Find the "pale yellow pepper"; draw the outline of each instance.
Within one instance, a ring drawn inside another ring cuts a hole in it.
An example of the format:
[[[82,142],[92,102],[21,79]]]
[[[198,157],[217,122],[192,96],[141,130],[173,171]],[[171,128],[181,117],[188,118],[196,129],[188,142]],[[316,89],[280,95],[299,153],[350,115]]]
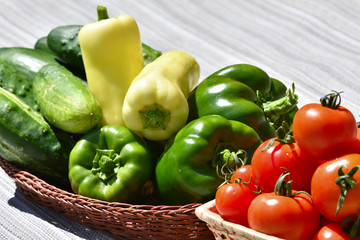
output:
[[[151,140],[164,140],[168,139],[185,125],[188,117],[189,108],[187,100],[190,90],[194,88],[198,83],[200,72],[200,68],[194,57],[183,51],[177,50],[173,50],[165,53],[151,63],[145,66],[139,74],[133,81],[125,97],[123,108],[123,118],[127,127],[135,132],[139,135]]]
[[[88,24],[82,27],[78,35],[80,45],[88,84],[91,91],[102,107],[103,113],[102,125],[124,125],[122,114],[122,108],[125,95],[132,81],[144,66],[144,62],[142,50],[142,44],[137,23],[131,15],[121,15],[116,17],[104,19],[97,22]],[[99,20],[101,14],[98,8]]]

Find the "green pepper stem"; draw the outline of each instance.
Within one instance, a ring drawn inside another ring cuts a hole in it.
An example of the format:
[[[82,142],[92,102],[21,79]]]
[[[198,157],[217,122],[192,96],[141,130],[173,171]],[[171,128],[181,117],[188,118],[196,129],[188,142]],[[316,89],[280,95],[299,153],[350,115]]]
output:
[[[283,97],[279,99],[272,101],[263,102],[260,107],[262,107],[266,117],[270,123],[276,123],[277,120],[283,115],[290,112],[291,111],[297,106],[298,101],[298,97],[295,93],[295,85],[293,82],[291,90],[290,87],[286,92],[286,96]]]
[[[97,6],[98,21],[104,20],[109,18],[107,11],[107,8],[103,6]]]
[[[143,129],[147,129],[164,130],[166,129],[171,117],[171,112],[167,110],[163,107],[157,103],[153,103],[155,104],[144,106],[139,112],[142,121]]]

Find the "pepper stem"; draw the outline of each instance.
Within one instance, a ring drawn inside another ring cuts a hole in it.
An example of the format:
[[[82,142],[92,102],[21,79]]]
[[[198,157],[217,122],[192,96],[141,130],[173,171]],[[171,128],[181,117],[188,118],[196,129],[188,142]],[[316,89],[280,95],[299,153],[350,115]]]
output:
[[[335,181],[335,183],[339,186],[341,191],[338,202],[335,216],[337,216],[338,213],[343,205],[344,202],[348,191],[351,188],[355,188],[357,184],[353,179],[353,176],[357,171],[360,167],[360,165],[355,166],[346,174],[344,173],[342,169],[347,167],[344,166],[343,164],[338,170],[338,176]]]
[[[104,181],[106,181],[113,177],[115,175],[116,175],[120,167],[120,157],[114,150],[110,149],[97,149],[96,154],[93,160],[93,166],[91,170],[92,174],[97,174],[100,179]]]
[[[97,6],[98,21],[104,20],[109,18],[107,11],[107,8],[103,6]]]
[[[283,97],[279,99],[273,101],[263,102],[261,105],[265,114],[265,115],[269,122],[276,125],[276,123],[280,117],[287,113],[288,113],[294,109],[297,105],[298,101],[298,97],[295,93],[295,84],[293,83],[291,88],[289,88],[286,92],[286,96]]]
[[[160,105],[156,103],[152,104],[154,105],[148,105],[143,108],[139,111],[140,116],[142,121],[143,129],[154,129],[165,130],[170,120],[170,117],[171,113]]]

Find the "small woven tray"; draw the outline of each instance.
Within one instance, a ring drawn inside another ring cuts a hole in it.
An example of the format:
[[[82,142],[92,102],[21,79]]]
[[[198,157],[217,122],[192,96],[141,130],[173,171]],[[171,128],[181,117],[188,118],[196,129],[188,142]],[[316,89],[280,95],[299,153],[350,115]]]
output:
[[[223,220],[216,210],[215,204],[215,200],[213,200],[200,206],[196,208],[195,213],[197,217],[207,223],[208,227],[212,231],[214,235],[216,240],[282,240],[279,238],[275,237],[261,233],[249,228]]]
[[[25,197],[72,219],[95,229],[109,236],[121,239],[167,239],[214,239],[214,236],[205,223],[195,216],[195,209],[202,204],[196,203],[180,206],[152,205],[133,205],[124,203],[108,202],[92,199],[68,192],[51,185],[33,175],[14,166],[0,157],[0,165],[9,176],[15,180]]]

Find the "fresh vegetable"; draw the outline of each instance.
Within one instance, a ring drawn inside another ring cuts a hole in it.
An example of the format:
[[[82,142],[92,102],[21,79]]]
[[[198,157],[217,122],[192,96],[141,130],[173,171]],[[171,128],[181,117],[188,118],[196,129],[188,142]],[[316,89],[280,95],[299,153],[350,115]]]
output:
[[[291,183],[291,177],[289,172],[285,171],[280,177],[276,185],[274,193],[263,193],[257,196],[252,202],[249,207],[248,214],[248,221],[250,228],[260,232],[281,238],[292,240],[298,240],[311,239],[316,233],[319,227],[320,219],[320,215],[313,203],[310,196],[304,192],[292,190]]]
[[[275,125],[289,112],[296,108],[297,100],[297,96],[292,92],[288,90],[288,95],[281,100],[274,98],[282,95],[283,89],[280,85],[278,80],[273,80],[268,76],[268,74],[259,68],[248,64],[236,64],[224,68],[212,74],[198,84],[198,85],[190,94],[188,101],[190,107],[189,116],[189,121],[205,115],[218,114],[228,119],[240,121],[255,129],[263,140],[275,137],[275,128],[271,126],[270,122]],[[274,100],[270,104],[269,100]]]
[[[217,188],[224,181],[218,176],[216,168],[223,165],[225,163],[223,151],[227,149],[231,152],[236,152],[240,149],[245,150],[248,154],[250,160],[252,154],[261,141],[257,133],[250,127],[240,122],[229,120],[217,115],[209,115],[197,119],[187,124],[173,137],[169,141],[165,149],[164,154],[160,157],[156,166],[156,176],[157,184],[160,196],[167,204],[174,205],[191,203],[196,202],[204,202],[214,198]]]
[[[40,38],[36,41],[36,42],[34,46],[35,51],[36,50],[39,50],[47,53],[54,56],[54,57],[58,57],[57,56],[51,48],[50,50],[50,48],[47,41],[47,36],[45,36]]]
[[[99,102],[103,111],[103,116],[102,125],[124,125],[122,114],[122,108],[125,95],[132,81],[144,66],[141,43],[139,30],[135,19],[128,15],[123,15],[116,17],[108,18],[106,9],[102,7],[98,7],[99,21],[83,26],[79,32],[78,36],[84,63],[86,75],[89,87],[91,91]]]
[[[253,179],[252,172],[252,166],[251,164],[247,164],[237,168],[232,174],[230,180],[232,182],[241,181],[242,183],[246,183],[247,187],[251,189],[251,190],[255,192],[259,191],[259,190]]]
[[[42,51],[29,48],[15,47],[10,47],[8,48],[0,48],[0,60],[9,64],[17,70],[22,78],[32,84],[35,74],[45,65],[52,63],[58,63],[55,58],[55,57],[49,54]]]
[[[253,200],[260,192],[254,192],[247,184],[247,182],[243,182],[243,179],[239,182],[231,182],[221,185],[216,192],[215,198],[215,202],[216,208],[220,215],[224,220],[228,221],[245,226],[248,226],[248,222],[247,217],[248,209],[250,205]]]
[[[291,133],[285,124],[283,127],[279,128],[277,132],[279,136],[276,138],[268,139],[259,146],[254,153],[251,164],[252,168],[252,174],[254,183],[260,188],[262,192],[274,192],[274,187],[279,177],[285,168],[291,173],[292,179],[292,186],[294,190],[310,191],[311,179],[312,175],[318,166],[318,162],[307,156],[298,146],[294,140]]]
[[[340,222],[349,217],[357,216],[357,215],[360,210],[360,169],[360,154],[345,154],[329,160],[319,166],[316,170],[312,178],[311,185],[311,193],[316,207],[320,212],[323,215],[328,219],[335,222]]]
[[[351,152],[354,153],[360,153],[360,128],[357,129],[357,134],[355,140],[355,141],[350,150],[349,149],[350,154]]]
[[[349,110],[340,105],[341,101],[340,93],[335,92],[324,96],[321,100],[321,104],[317,103],[310,103],[300,108],[294,116],[293,125],[293,134],[295,141],[301,149],[307,153],[311,158],[325,160],[348,151],[349,147],[352,146],[355,140],[357,132],[357,127],[355,118]]]
[[[57,56],[59,58],[64,61],[64,62],[81,70],[84,70],[84,68],[81,51],[78,39],[78,34],[82,26],[80,25],[66,25],[62,26],[59,26],[51,30],[47,37],[47,42],[48,46]]]
[[[146,66],[148,64],[152,62],[156,59],[162,55],[162,52],[153,48],[148,45],[144,43],[142,43],[142,49],[144,61],[144,65]]]
[[[343,229],[340,223],[329,223],[321,228],[317,233],[312,240],[346,240],[359,239],[360,237],[360,235],[358,231],[353,234],[357,237],[350,237]]]
[[[173,50],[165,53],[153,62],[144,67],[142,71],[135,78],[129,88],[125,96],[123,107],[123,119],[126,126],[138,134],[150,140],[164,140],[168,139],[186,124],[189,109],[187,101],[188,94],[197,83],[199,78],[200,70],[199,66],[194,57],[183,51],[177,50]]]
[[[35,76],[34,78],[33,87],[34,96],[39,105],[41,113],[49,122],[58,128],[71,133],[85,133],[97,126],[99,126],[102,119],[102,110],[99,104],[85,84],[68,70],[64,67],[58,64],[48,64],[41,68]]]
[[[27,80],[23,79],[16,69],[10,64],[5,62],[0,61],[0,87],[1,87],[10,92],[14,94],[35,110],[39,110],[39,108],[33,96],[32,91],[32,86]]]
[[[69,177],[72,188],[74,192],[92,198],[108,201],[114,201],[132,203],[138,201],[143,194],[147,192],[151,181],[154,165],[150,150],[142,139],[125,127],[115,125],[111,126],[104,126],[98,129],[93,130],[81,138],[70,153],[69,168]]]
[[[32,85],[33,79],[37,71],[43,66],[50,63],[57,63],[55,57],[42,51],[28,48],[16,47],[10,47],[8,48],[0,48],[0,61],[1,65],[8,65],[6,66],[2,66],[8,70],[3,70],[2,79],[3,83],[2,86],[11,91],[12,85],[14,86],[14,93],[27,103],[31,107],[38,112],[39,108],[33,96],[33,92]],[[4,86],[8,84],[8,87]],[[15,84],[16,80],[18,82]]]
[[[68,169],[68,155],[70,151],[66,150],[72,148],[74,143],[71,138],[65,139],[68,141],[59,141],[58,137],[50,126],[40,114],[31,108],[15,95],[0,87],[0,155],[10,162],[52,183],[58,186],[66,186],[69,182],[67,177]]]

